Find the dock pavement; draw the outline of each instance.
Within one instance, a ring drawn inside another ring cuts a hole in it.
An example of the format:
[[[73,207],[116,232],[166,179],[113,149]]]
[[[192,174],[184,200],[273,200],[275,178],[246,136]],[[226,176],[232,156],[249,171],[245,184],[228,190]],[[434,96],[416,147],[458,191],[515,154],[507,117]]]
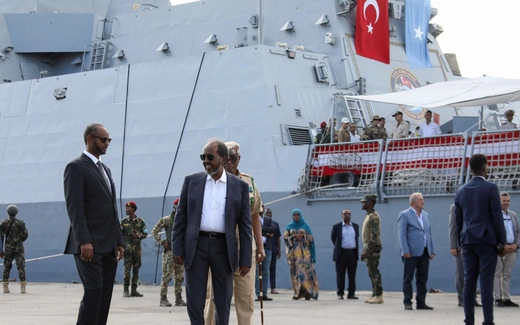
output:
[[[318,301],[292,300],[292,291],[288,289],[279,289],[279,294],[270,296],[275,300],[264,303],[264,325],[324,325],[332,324],[373,325],[378,324],[391,325],[400,324],[442,325],[463,324],[464,315],[463,308],[457,306],[456,293],[428,293],[427,304],[435,308],[433,310],[414,310],[404,311],[401,292],[384,292],[384,305],[370,305],[363,302],[371,294],[365,291],[357,292],[358,300],[338,300],[334,291],[320,291]],[[11,294],[0,294],[0,319],[2,324],[31,325],[40,324],[67,325],[75,324],[80,300],[83,292],[81,284],[47,283],[28,283],[26,295],[19,294],[19,283],[10,283]],[[165,324],[190,325],[185,307],[159,307],[159,286],[141,286],[137,289],[145,296],[141,298],[122,298],[122,285],[115,285],[108,324],[121,325]],[[509,307],[499,308],[495,307],[495,325],[511,325],[520,323],[520,308]],[[259,302],[256,302],[254,320],[254,324],[261,325]],[[482,323],[482,308],[476,308],[476,324]],[[230,324],[237,325],[234,307],[232,306]],[[170,287],[170,301],[174,300],[173,287]],[[520,297],[514,295],[513,301],[520,302]]]

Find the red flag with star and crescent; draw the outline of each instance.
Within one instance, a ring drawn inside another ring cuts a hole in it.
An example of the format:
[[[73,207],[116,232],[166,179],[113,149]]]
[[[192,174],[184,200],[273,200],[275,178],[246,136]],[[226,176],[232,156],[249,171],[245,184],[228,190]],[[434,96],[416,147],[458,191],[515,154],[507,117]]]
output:
[[[355,40],[356,54],[388,64],[390,63],[389,21],[388,12],[388,0],[358,0],[357,3]]]

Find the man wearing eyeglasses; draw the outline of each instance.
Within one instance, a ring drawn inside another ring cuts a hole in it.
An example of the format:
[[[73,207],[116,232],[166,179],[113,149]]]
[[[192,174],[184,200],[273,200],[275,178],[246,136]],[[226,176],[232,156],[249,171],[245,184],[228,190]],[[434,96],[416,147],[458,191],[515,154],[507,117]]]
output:
[[[260,221],[260,214],[262,211],[261,197],[253,177],[238,170],[238,166],[240,162],[240,145],[235,142],[226,142],[229,154],[229,158],[226,163],[225,168],[227,172],[236,176],[248,184],[249,192],[249,198],[252,221],[254,239],[252,245],[252,266],[256,262],[260,263],[265,257],[264,247],[262,243],[262,225]],[[238,323],[241,324],[252,324],[252,318],[254,310],[255,271],[257,269],[253,268],[246,276],[241,277],[238,269],[233,275],[234,285],[234,297]],[[208,281],[208,286],[206,298],[205,317],[205,325],[214,325],[214,304],[212,299],[213,293],[211,282]]]
[[[89,325],[94,324],[103,325],[107,323],[117,266],[118,261],[124,257],[123,240],[121,233],[116,204],[116,192],[110,169],[101,162],[100,156],[105,154],[111,141],[108,131],[102,124],[92,123],[87,126],[84,132],[84,140],[86,147],[82,155],[69,163],[66,167],[64,173],[64,190],[67,211],[71,222],[68,238],[64,253],[73,254],[77,269],[84,288],[84,294],[79,309],[77,325]]]
[[[223,169],[228,157],[228,149],[225,143],[217,139],[212,139],[206,144],[200,157],[205,171],[187,176],[182,187],[172,238],[172,245],[175,263],[185,265],[186,290],[188,314],[192,325],[205,325],[204,309],[207,287],[208,273],[211,269],[213,287],[219,298],[215,300],[216,316],[220,325],[229,325],[231,299],[233,295],[233,274],[238,268],[241,278],[248,274],[252,265],[252,225],[249,190],[248,184]],[[240,242],[240,250],[238,250],[237,229]]]

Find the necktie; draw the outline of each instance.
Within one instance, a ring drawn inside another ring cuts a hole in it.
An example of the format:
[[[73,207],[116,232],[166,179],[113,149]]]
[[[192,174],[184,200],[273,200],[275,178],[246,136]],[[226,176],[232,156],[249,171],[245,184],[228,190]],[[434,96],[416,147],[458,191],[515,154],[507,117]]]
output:
[[[102,162],[100,161],[98,161],[97,164],[99,170],[108,187],[110,194],[111,192],[111,185],[107,177],[103,168]]]

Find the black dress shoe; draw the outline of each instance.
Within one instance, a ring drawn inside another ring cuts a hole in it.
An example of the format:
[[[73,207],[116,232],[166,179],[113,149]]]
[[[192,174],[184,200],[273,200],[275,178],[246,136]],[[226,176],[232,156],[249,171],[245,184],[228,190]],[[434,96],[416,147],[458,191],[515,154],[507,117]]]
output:
[[[407,310],[413,310],[413,308],[411,304],[404,304],[404,309]]]
[[[273,299],[269,297],[267,295],[263,297],[263,301],[272,301]]]
[[[495,305],[498,307],[505,307],[505,305],[504,300],[500,299],[496,299],[495,301]]]
[[[347,299],[360,299],[358,297],[353,295],[349,295],[348,297],[347,295]]]
[[[458,304],[459,307],[463,307],[463,305],[460,301]]]
[[[509,299],[508,299],[504,301],[504,305],[507,307],[519,307],[519,305],[513,302]]]
[[[434,308],[429,306],[425,304],[421,304],[417,305],[416,309],[421,310],[433,310]]]

